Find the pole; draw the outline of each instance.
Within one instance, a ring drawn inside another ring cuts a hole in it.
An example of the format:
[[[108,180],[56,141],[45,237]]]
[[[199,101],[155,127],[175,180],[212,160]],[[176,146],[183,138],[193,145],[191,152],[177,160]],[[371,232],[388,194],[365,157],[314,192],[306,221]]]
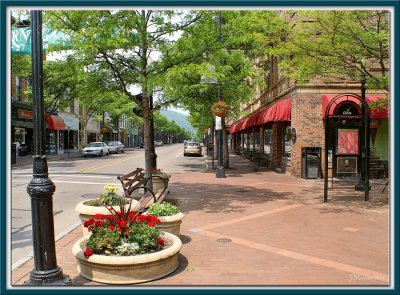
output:
[[[68,125],[68,135],[67,136],[68,140],[67,138],[68,144],[68,157],[69,159],[69,154],[70,144],[70,140],[69,136],[70,132],[70,128]]]
[[[216,178],[224,178],[226,177],[225,172],[225,170],[223,166],[223,133],[221,123],[222,118],[218,117],[216,117],[216,129],[215,127],[217,134],[217,145],[218,165],[216,169]],[[218,42],[221,42],[221,34],[222,16],[221,11],[219,11],[218,16],[218,27],[217,25],[218,31]],[[221,87],[222,87],[221,83],[218,83],[218,100],[222,100],[222,91]]]
[[[31,199],[32,229],[34,268],[31,272],[29,280],[24,283],[27,285],[32,285],[36,286],[47,285],[71,285],[71,280],[69,276],[63,275],[61,268],[57,266],[55,246],[53,210],[53,203],[52,196],[55,190],[55,186],[48,176],[48,169],[46,156],[44,154],[44,136],[45,132],[44,117],[43,88],[42,39],[42,11],[36,10],[31,10],[32,60],[32,73],[33,115],[34,148],[33,165],[33,177],[27,187],[27,191]]]
[[[365,195],[365,201],[369,201],[369,192],[370,188],[368,175],[369,157],[369,118],[370,117],[366,118],[366,112],[364,104],[362,102],[361,106],[363,134],[361,142],[361,155],[360,178],[358,183],[355,187],[355,190],[360,191],[364,191]],[[363,71],[361,81],[361,97],[362,101],[366,103],[366,77]],[[361,61],[362,67],[364,67],[363,61]]]

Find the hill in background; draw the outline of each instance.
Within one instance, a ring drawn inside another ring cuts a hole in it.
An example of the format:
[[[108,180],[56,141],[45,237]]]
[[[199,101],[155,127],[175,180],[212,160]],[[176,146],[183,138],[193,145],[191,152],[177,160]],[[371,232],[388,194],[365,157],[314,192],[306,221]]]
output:
[[[171,110],[166,109],[168,110],[160,110],[160,113],[168,119],[175,122],[176,124],[190,132],[194,134],[195,134],[195,128],[189,123],[187,119],[187,115]]]

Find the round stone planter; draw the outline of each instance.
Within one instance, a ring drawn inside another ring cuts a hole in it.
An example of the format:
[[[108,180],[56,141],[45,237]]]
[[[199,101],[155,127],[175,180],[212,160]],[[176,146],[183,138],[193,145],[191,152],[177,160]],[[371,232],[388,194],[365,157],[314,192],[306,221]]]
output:
[[[180,212],[172,216],[162,216],[156,217],[161,220],[160,221],[155,227],[161,231],[167,232],[172,234],[178,237],[180,236],[180,226],[184,217],[183,213]]]
[[[75,243],[72,249],[73,254],[77,260],[77,271],[83,277],[90,280],[102,283],[113,284],[132,284],[145,282],[161,278],[173,272],[178,266],[178,254],[182,246],[182,243],[179,238],[169,233],[165,233],[164,239],[172,242],[172,245],[156,253],[144,254],[133,256],[108,256],[95,254],[86,259],[84,252],[82,245],[86,238],[81,239]]]
[[[81,226],[83,234],[84,237],[90,235],[91,233],[83,226],[84,222],[92,218],[97,214],[110,215],[112,215],[110,211],[104,206],[93,206],[85,205],[86,202],[96,199],[90,199],[81,202],[76,205],[75,210],[75,211],[79,213],[79,216],[81,220],[82,225]],[[139,210],[141,206],[139,202],[135,200],[132,200],[131,211],[137,211]],[[113,206],[113,207],[116,211],[120,211],[120,207],[118,206]],[[129,204],[125,205],[125,207],[126,211],[129,207]]]
[[[160,178],[156,177],[154,177],[153,179],[152,177],[153,187],[153,191],[156,192],[159,190],[163,190],[164,188],[164,183]],[[170,174],[164,173],[153,173],[153,176],[159,176],[165,180],[167,186],[168,186],[169,180],[169,179],[171,176]]]

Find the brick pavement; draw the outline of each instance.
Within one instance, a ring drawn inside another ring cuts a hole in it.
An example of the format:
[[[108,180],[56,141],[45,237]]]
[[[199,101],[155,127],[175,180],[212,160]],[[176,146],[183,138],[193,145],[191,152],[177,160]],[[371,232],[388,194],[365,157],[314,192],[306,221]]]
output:
[[[170,193],[166,199],[178,205],[185,215],[181,228],[182,249],[180,253],[180,264],[177,270],[165,278],[137,285],[141,287],[158,286],[293,286],[339,286],[348,285],[387,286],[389,282],[389,205],[387,192],[380,194],[386,180],[372,180],[371,201],[363,202],[363,194],[352,190],[337,190],[330,192],[330,202],[323,203],[323,182],[319,180],[305,180],[263,169],[253,170],[254,166],[249,161],[232,154],[231,159],[232,169],[227,170],[225,179],[215,178],[215,170],[209,169],[203,172],[191,172],[172,175]],[[77,274],[75,260],[71,253],[72,244],[82,236],[79,227],[56,242],[58,265],[71,277],[74,286],[103,285],[83,278]],[[21,285],[29,276],[34,264],[30,260],[13,272],[11,280],[14,286]]]

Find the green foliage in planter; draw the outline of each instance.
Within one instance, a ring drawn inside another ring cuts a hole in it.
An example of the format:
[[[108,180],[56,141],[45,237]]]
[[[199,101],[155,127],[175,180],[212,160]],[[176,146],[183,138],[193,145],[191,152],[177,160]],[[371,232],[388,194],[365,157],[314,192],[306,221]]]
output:
[[[118,199],[114,199],[105,202],[100,198],[92,200],[90,200],[83,203],[86,205],[91,206],[95,206],[100,207],[105,205],[110,206],[119,206],[119,202]],[[131,201],[132,200],[128,198],[124,198],[124,203],[125,205],[130,203]],[[118,198],[118,196],[116,197]]]
[[[96,234],[92,234],[89,239],[86,245],[89,248],[95,253],[104,253],[105,255],[109,255],[113,253],[115,248],[120,244],[120,236],[117,230],[112,231],[105,227],[100,227],[96,229]]]
[[[128,235],[127,242],[132,243],[137,243],[138,247],[135,252],[135,254],[141,254],[148,253],[152,249],[157,249],[159,245],[156,239],[160,236],[160,231],[154,227],[150,227],[145,223],[135,223],[129,227],[130,231],[135,234]]]
[[[168,202],[163,202],[160,204],[152,204],[149,209],[148,212],[150,214],[157,217],[164,216],[171,216],[176,214],[180,212],[179,208],[172,204]]]

